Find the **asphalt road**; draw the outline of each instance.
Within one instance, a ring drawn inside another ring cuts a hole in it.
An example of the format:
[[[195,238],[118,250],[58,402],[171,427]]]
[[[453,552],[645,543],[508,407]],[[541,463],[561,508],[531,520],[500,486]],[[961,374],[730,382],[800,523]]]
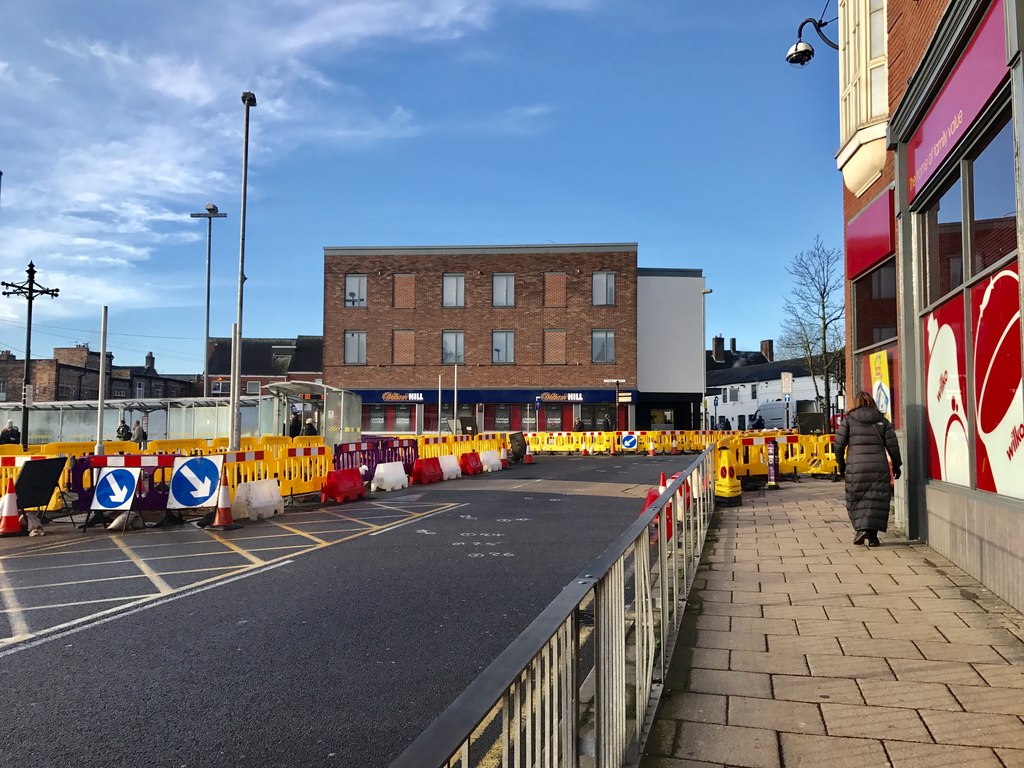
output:
[[[47,635],[0,651],[0,766],[76,766],[343,766],[353,768],[387,766],[528,623],[566,584],[596,559],[638,515],[645,489],[690,462],[685,456],[607,458],[542,457],[536,465],[372,497],[396,505],[428,500],[456,505],[430,516],[304,554],[86,623],[70,632]],[[356,519],[364,513],[358,503],[337,507]],[[96,577],[84,563],[77,578]]]

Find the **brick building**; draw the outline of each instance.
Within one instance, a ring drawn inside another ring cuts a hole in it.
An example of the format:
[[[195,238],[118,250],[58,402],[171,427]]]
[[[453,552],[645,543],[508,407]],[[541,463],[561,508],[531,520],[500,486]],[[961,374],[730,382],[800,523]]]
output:
[[[240,383],[242,395],[257,395],[264,394],[263,386],[273,383],[298,381],[321,382],[323,374],[323,336],[299,336],[294,338],[247,338],[242,340]],[[208,369],[211,397],[228,397],[230,393],[231,338],[210,338]]]
[[[323,370],[325,383],[362,395],[364,431],[432,432],[438,429],[438,399],[443,420],[452,419],[456,397],[459,417],[473,418],[482,430],[569,430],[579,418],[588,429],[599,429],[605,420],[620,427],[697,423],[703,378],[694,375],[689,387],[672,387],[663,379],[653,380],[646,390],[641,386],[645,343],[663,342],[667,359],[681,340],[693,342],[692,369],[700,370],[700,292],[704,280],[696,270],[650,270],[647,290],[654,296],[655,283],[681,288],[638,316],[638,296],[645,291],[645,271],[637,268],[637,244],[380,248],[324,248],[324,327]],[[638,331],[651,313],[691,311],[697,305],[697,322],[678,326],[696,330],[672,335],[662,323],[663,339]],[[616,385],[632,404],[616,404]],[[661,367],[670,371],[681,364],[678,356]]]
[[[907,459],[902,480],[897,483],[897,520],[1018,608],[1024,608],[1024,413],[1020,312],[1022,206],[1021,161],[1024,91],[1021,50],[1024,39],[1024,0],[839,0],[841,145],[836,158],[845,184],[848,363],[848,391],[871,390],[892,415]]]
[[[54,348],[52,359],[32,359],[30,374],[33,387],[33,400],[39,402],[97,400],[99,393],[100,353],[89,349],[88,344],[64,348]],[[194,381],[187,377],[163,375],[156,371],[154,354],[148,352],[144,366],[114,366],[112,353],[107,353],[107,399],[183,398],[197,394]],[[0,355],[0,401],[21,402],[24,376],[24,359],[18,360],[10,350],[1,350]]]

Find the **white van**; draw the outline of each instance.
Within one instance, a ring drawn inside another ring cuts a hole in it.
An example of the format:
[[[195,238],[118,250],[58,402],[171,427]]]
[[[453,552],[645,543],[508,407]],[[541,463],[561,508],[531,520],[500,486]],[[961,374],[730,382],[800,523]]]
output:
[[[760,403],[755,413],[751,418],[751,422],[759,416],[764,420],[764,429],[774,430],[787,428],[786,421],[786,407],[789,406],[789,427],[797,427],[797,412],[807,412],[815,410],[813,401],[807,400],[802,400],[795,403],[778,400]]]

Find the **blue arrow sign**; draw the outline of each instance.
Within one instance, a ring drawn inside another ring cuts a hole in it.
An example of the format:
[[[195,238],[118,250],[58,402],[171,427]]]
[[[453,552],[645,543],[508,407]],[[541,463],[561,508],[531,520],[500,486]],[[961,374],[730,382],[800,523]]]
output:
[[[129,510],[136,490],[140,469],[136,468],[131,469],[106,467],[101,470],[96,486],[91,509],[112,510]]]
[[[624,450],[632,450],[636,449],[637,445],[637,437],[634,435],[624,435],[621,440],[621,445]]]
[[[175,462],[167,508],[189,508],[207,506],[218,490],[223,455],[210,457],[178,457]]]
[[[714,399],[713,403],[716,408],[719,404],[719,398],[716,396]]]

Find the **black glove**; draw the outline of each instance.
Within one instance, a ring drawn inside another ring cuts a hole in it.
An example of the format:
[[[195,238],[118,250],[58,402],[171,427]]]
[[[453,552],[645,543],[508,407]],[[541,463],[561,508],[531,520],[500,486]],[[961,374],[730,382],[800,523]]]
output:
[[[894,466],[893,469],[893,475],[894,479],[900,479],[901,475],[901,467],[899,466]]]

